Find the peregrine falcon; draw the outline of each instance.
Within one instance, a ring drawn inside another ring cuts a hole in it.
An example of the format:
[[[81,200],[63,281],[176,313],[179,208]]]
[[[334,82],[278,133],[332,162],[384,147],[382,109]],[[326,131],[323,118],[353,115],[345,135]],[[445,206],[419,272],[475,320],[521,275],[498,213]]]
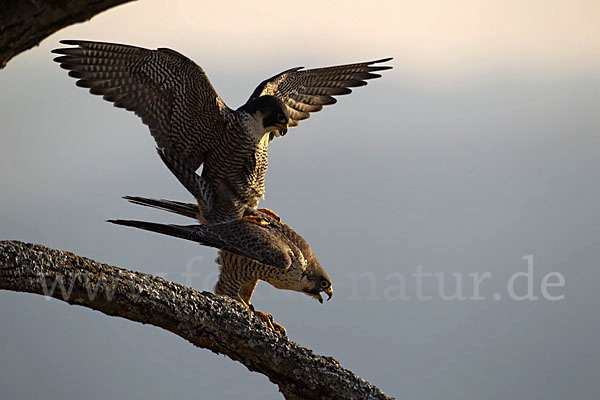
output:
[[[330,299],[333,292],[330,278],[320,264],[307,242],[290,227],[268,212],[246,208],[242,218],[225,222],[185,226],[160,224],[142,221],[124,220],[109,220],[109,222],[164,234],[189,240],[220,249],[220,254],[216,261],[221,267],[221,273],[214,293],[233,297],[249,307],[271,327],[285,334],[285,329],[273,321],[272,316],[256,310],[251,306],[250,299],[258,280],[264,280],[277,288],[302,292],[322,302],[321,292],[326,293]],[[202,178],[193,171],[189,170],[184,163],[167,155],[161,150],[157,150],[164,162],[183,185],[202,202],[210,207],[211,201],[210,187],[202,186]],[[125,197],[133,203],[156,208],[176,213],[194,219],[199,219],[199,210],[198,205],[165,200],[150,199],[139,197]]]
[[[388,70],[390,66],[375,65],[391,60],[387,58],[367,62],[306,70],[299,67],[288,69],[262,82],[254,91],[246,103],[235,110],[228,108],[215,91],[202,68],[176,51],[165,48],[154,50],[126,45],[65,39],[62,44],[76,46],[52,50],[61,56],[55,58],[62,68],[69,70],[69,76],[77,79],[77,86],[88,88],[92,94],[99,95],[116,106],[136,113],[148,127],[158,146],[174,157],[180,158],[193,172],[203,165],[202,176],[204,184],[212,186],[213,206],[208,208],[200,201],[199,222],[217,223],[242,218],[246,207],[256,208],[264,193],[264,178],[267,167],[268,144],[276,136],[284,136],[289,129],[327,105],[336,103],[334,96],[352,93],[350,88],[367,85],[366,80],[380,77],[375,71]],[[231,208],[231,199],[241,207]],[[257,216],[253,222],[260,222]]]
[[[217,294],[224,294],[237,299],[240,288],[250,278],[261,279],[280,289],[292,290],[305,293],[323,303],[320,292],[325,292],[330,299],[333,293],[330,278],[320,264],[307,242],[287,224],[282,223],[268,214],[249,209],[248,213],[262,218],[269,224],[262,226],[240,219],[228,222],[213,224],[177,225],[155,223],[131,220],[108,220],[112,223],[128,226],[181,238],[219,249],[245,262],[239,264],[243,270],[235,271],[236,276],[224,279],[222,275],[228,271],[221,271],[221,276],[216,287]],[[169,202],[155,199],[136,198],[139,204],[162,203],[162,209],[178,213],[178,210],[170,208]],[[249,305],[252,292],[241,299]],[[196,205],[183,203],[186,208],[192,208]]]
[[[290,290],[301,292],[323,303],[322,292],[330,298],[334,295],[331,280],[306,241],[290,227],[268,214],[248,208],[246,215],[259,218],[266,223],[261,226],[243,219],[214,224],[171,225],[131,220],[108,220],[112,223],[128,226],[177,237],[220,249],[219,255],[216,261],[220,266],[220,273],[214,294],[230,296],[248,307],[271,327],[285,334],[285,328],[274,322],[272,316],[254,309],[250,301],[258,280],[262,280],[279,289]],[[129,197],[131,201],[137,204],[151,206],[196,219],[197,206],[192,204],[136,197]]]

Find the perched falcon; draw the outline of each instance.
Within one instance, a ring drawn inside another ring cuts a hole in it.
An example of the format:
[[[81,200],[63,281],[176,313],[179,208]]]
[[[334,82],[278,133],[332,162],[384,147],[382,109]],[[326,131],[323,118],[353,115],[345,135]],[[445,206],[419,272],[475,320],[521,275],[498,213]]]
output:
[[[246,103],[235,110],[226,106],[212,86],[202,68],[176,51],[164,48],[152,50],[126,45],[65,39],[62,44],[76,46],[52,50],[61,56],[54,58],[63,68],[69,70],[69,76],[78,79],[77,86],[88,88],[92,94],[101,95],[116,106],[136,113],[149,128],[159,148],[165,149],[166,153],[182,159],[193,172],[203,165],[202,174],[203,181],[212,187],[213,205],[209,208],[199,201],[199,221],[204,222],[222,222],[243,217],[245,207],[256,208],[264,193],[264,178],[267,167],[267,154],[269,141],[286,133],[289,129],[327,105],[336,103],[334,96],[352,93],[350,88],[367,85],[366,80],[381,77],[373,72],[390,69],[390,66],[375,65],[391,60],[389,58],[360,63],[307,70],[298,67],[289,69],[262,82],[254,91]],[[239,206],[232,209],[232,200]]]
[[[254,310],[249,302],[258,280],[264,280],[277,288],[302,292],[322,302],[321,292],[326,293],[330,299],[333,292],[330,278],[320,264],[307,242],[291,228],[269,212],[246,208],[242,218],[225,222],[185,226],[160,224],[142,221],[122,220],[108,220],[113,223],[142,229],[194,241],[221,250],[217,262],[221,267],[221,273],[215,289],[215,294],[226,295],[238,300],[249,307],[272,327],[285,334],[285,329],[280,325],[273,322],[270,315]],[[182,162],[167,155],[161,150],[157,150],[164,162],[183,185],[200,201],[210,207],[211,199],[210,187],[204,185],[201,177],[191,170]],[[195,219],[199,219],[199,208],[194,204],[137,197],[125,197],[133,203],[160,209]]]
[[[215,289],[215,294],[232,297],[250,308],[271,327],[285,334],[285,328],[274,322],[271,315],[253,309],[250,300],[259,279],[265,281],[279,289],[290,290],[301,292],[323,303],[322,292],[328,295],[329,300],[333,294],[331,280],[320,264],[307,242],[290,227],[269,215],[249,208],[246,215],[262,219],[264,224],[260,225],[241,219],[221,223],[188,225],[171,225],[131,220],[108,220],[113,223],[137,228],[181,238],[220,249],[219,256],[216,261],[220,266],[220,274]],[[192,204],[136,197],[129,197],[132,202],[162,209],[196,219],[197,206]]]

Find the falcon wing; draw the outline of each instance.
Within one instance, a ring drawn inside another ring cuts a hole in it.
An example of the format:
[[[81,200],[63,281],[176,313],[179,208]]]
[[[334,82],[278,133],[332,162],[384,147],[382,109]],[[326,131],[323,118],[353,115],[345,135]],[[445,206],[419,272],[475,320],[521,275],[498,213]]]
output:
[[[107,43],[72,40],[62,40],[61,44],[72,45],[77,47],[55,49],[51,52],[62,55],[54,59],[63,68],[70,71],[69,76],[78,79],[77,86],[88,88],[92,94],[101,95],[117,107],[133,111],[147,125],[158,146],[169,150],[176,154],[195,170],[201,165],[205,153],[211,149],[218,135],[225,131],[225,123],[222,111],[226,107],[215,91],[202,68],[189,59],[173,50],[163,48],[152,50],[131,46]]]
[[[200,208],[204,213],[208,213],[213,208],[213,192],[208,182],[201,176],[197,174],[194,170],[187,168],[187,166],[178,159],[167,153],[162,149],[157,149],[158,154],[163,162],[179,181],[197,200]]]
[[[272,267],[287,269],[292,263],[291,254],[293,254],[291,248],[267,227],[263,227],[241,220],[218,224],[187,225],[189,226],[163,224],[132,220],[108,220],[108,222],[120,225],[133,227],[145,230],[181,238],[199,243],[208,246],[229,251],[235,254],[249,258]],[[301,254],[297,249],[295,254]]]
[[[332,96],[344,95],[352,92],[351,87],[357,87],[367,85],[366,80],[382,77],[372,72],[391,69],[391,66],[373,65],[389,61],[392,57],[378,60],[361,63],[306,70],[300,70],[304,67],[297,67],[282,72],[262,82],[254,91],[250,97],[249,101],[262,95],[272,95],[280,98],[288,108],[290,120],[289,126],[297,126],[299,121],[309,118],[310,113],[320,111],[324,105],[334,104],[338,101]]]

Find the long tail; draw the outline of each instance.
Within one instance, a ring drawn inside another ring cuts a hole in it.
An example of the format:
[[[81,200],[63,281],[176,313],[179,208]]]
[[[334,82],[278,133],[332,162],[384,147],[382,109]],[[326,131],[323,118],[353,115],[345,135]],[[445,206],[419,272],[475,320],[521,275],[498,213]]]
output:
[[[241,220],[236,220],[224,223],[211,224],[179,225],[164,224],[133,220],[108,220],[107,222],[119,225],[131,227],[175,237],[191,241],[207,246],[227,251],[271,267],[285,269],[289,268],[293,261],[292,257],[305,260],[299,249],[293,244],[293,248],[275,232],[258,225]]]
[[[193,219],[199,219],[200,215],[198,206],[196,204],[160,199],[154,199],[135,196],[124,196],[123,198],[134,204],[140,205],[175,213]]]
[[[203,225],[193,225],[187,226],[155,223],[143,221],[131,220],[108,220],[106,221],[114,224],[132,227],[158,233],[193,241],[210,247],[221,248],[225,245],[218,237],[212,234],[209,229],[205,230],[201,229]]]
[[[114,224],[132,227],[163,234],[190,240],[194,240],[196,238],[192,238],[191,231],[190,229],[184,226],[162,224],[142,221],[130,220],[108,220],[106,221]]]

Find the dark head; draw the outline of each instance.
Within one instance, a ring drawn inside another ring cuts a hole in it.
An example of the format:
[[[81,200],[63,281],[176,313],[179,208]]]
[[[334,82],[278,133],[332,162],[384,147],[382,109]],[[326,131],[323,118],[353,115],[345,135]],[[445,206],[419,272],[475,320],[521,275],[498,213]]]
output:
[[[301,280],[303,286],[302,291],[309,296],[314,298],[323,304],[323,299],[320,293],[322,292],[328,295],[328,301],[333,295],[333,290],[331,280],[314,255],[311,259],[307,260],[308,264],[304,274]]]
[[[331,299],[333,295],[333,288],[331,285],[331,281],[324,270],[324,274],[320,274],[318,273],[313,275],[309,273],[310,274],[306,276],[306,280],[302,279],[306,285],[306,286],[302,291],[311,297],[318,300],[322,305],[323,301],[323,297],[321,297],[321,291],[327,295],[327,300]]]
[[[278,217],[274,218],[270,213],[266,213],[261,210],[247,210],[245,215],[252,215],[259,216],[264,219],[269,223],[269,228],[274,235],[278,236],[283,241],[288,243],[290,247],[290,256],[294,259],[290,267],[282,274],[277,274],[270,278],[266,279],[267,282],[280,289],[297,291],[305,294],[323,303],[323,299],[320,293],[324,293],[328,296],[328,300],[332,298],[333,294],[332,281],[327,273],[321,265],[311,248],[304,238],[296,232],[288,225],[280,221]]]
[[[328,300],[332,298],[333,294],[333,290],[331,280],[314,255],[309,253],[307,259],[302,258],[302,260],[296,259],[292,264],[283,274],[277,274],[272,277],[264,279],[270,284],[280,289],[297,291],[305,294],[323,303],[323,299],[320,293],[324,293],[328,296]]]
[[[287,108],[283,102],[277,97],[269,95],[265,95],[252,99],[237,110],[245,111],[261,122],[264,133],[275,131],[278,131],[280,136],[286,135],[288,129],[289,119]]]

